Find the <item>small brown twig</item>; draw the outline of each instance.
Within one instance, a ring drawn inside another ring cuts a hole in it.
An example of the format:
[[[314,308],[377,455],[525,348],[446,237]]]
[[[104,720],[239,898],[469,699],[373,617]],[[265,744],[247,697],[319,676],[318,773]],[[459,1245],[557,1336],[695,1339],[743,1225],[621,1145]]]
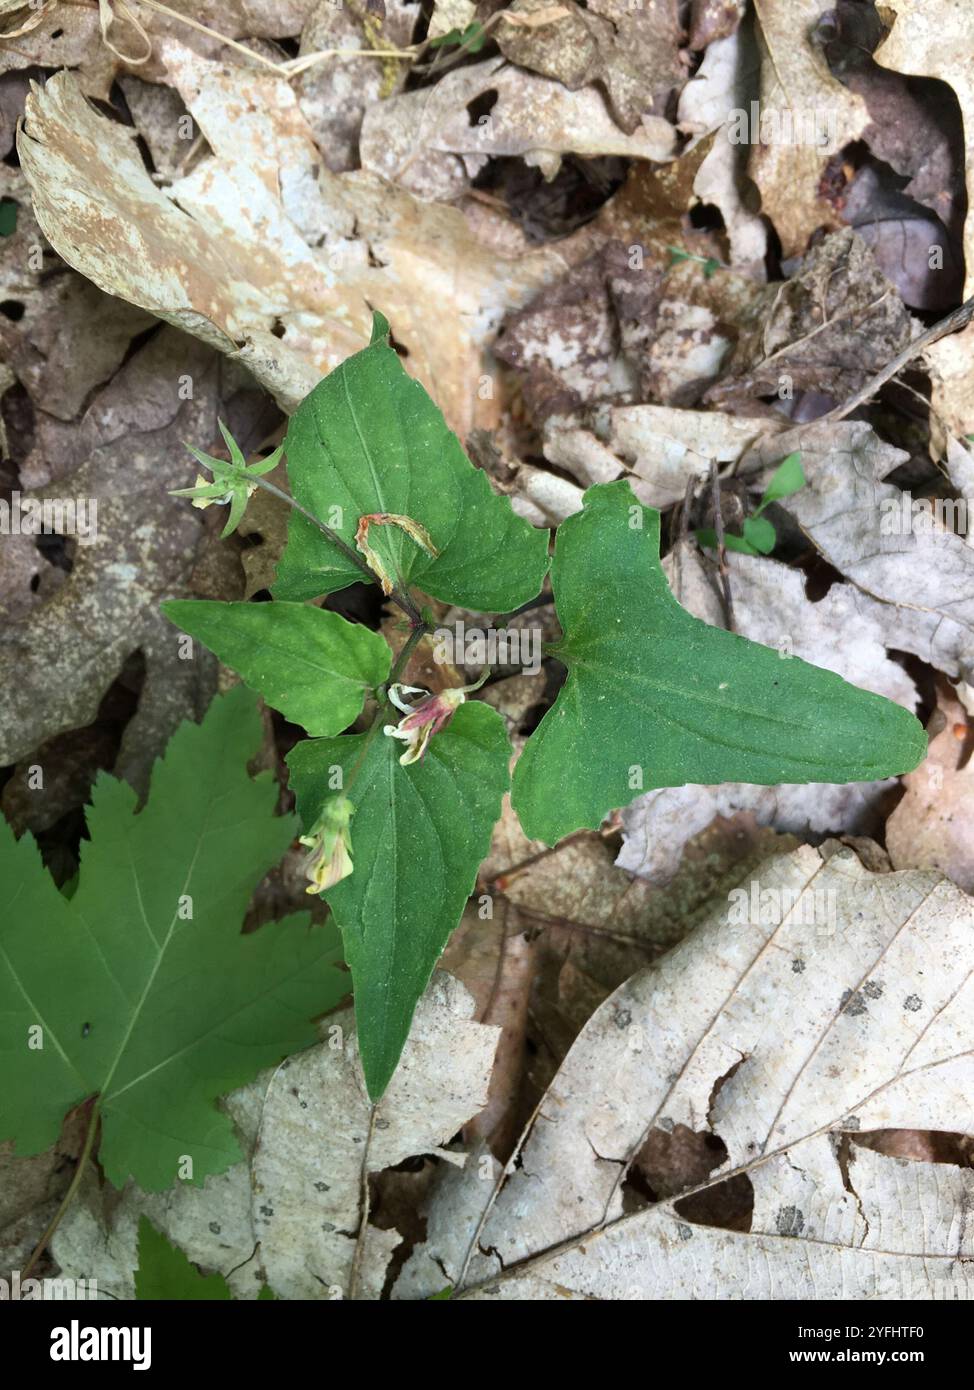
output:
[[[370,1201],[369,1178],[369,1160],[376,1122],[378,1107],[377,1102],[370,1106],[369,1123],[362,1160],[360,1182],[360,1224],[358,1229],[350,1274],[347,1297],[350,1302],[357,1298],[367,1235],[369,1227]]]
[[[872,377],[845,402],[820,418],[816,423],[827,422],[833,423],[843,419],[874,395],[878,389],[893,377],[910,361],[931,344],[948,334],[966,327],[974,317],[974,296],[914,339],[882,369]]]
[[[724,539],[724,531],[721,507],[719,470],[716,460],[712,458],[710,472],[714,518],[718,555],[718,567],[721,578],[725,614],[729,631],[735,631],[735,623]]]

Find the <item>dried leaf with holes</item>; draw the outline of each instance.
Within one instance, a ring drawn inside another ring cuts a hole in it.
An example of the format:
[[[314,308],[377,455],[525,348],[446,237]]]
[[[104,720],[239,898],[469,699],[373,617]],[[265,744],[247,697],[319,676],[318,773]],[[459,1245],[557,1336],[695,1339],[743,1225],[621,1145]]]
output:
[[[969,898],[936,873],[873,874],[833,841],[820,852],[806,846],[763,867],[757,885],[719,905],[692,936],[618,989],[589,1021],[556,1077],[502,1181],[488,1184],[465,1172],[441,1198],[461,1224],[456,1240],[447,1233],[437,1197],[429,1207],[427,1248],[405,1265],[400,1281],[412,1297],[429,1291],[438,1264],[462,1297],[477,1299],[783,1299],[963,1297],[974,1267],[974,1240],[955,1218],[974,1198],[974,1171],[953,1164],[906,1162],[866,1146],[875,1130],[969,1131],[974,1063],[974,909]],[[665,1196],[649,1201],[626,1177],[637,1162]],[[673,1144],[695,1138],[710,1158],[674,1162]]]

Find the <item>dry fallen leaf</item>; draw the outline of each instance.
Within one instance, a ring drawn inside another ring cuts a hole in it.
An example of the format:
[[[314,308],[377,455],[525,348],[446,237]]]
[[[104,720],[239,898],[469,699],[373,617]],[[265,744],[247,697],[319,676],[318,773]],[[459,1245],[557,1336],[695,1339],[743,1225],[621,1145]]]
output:
[[[974,671],[974,547],[931,517],[931,524],[914,524],[915,504],[911,494],[883,480],[909,456],[881,440],[864,421],[804,425],[760,444],[742,462],[747,468],[759,460],[769,468],[789,452],[799,449],[807,485],[781,503],[826,559],[867,598],[880,600],[868,610],[883,628],[888,647],[914,653],[951,677]]]
[[[617,990],[592,1018],[569,1054],[499,1185],[466,1171],[444,1200],[464,1218],[464,1240],[427,1243],[425,1272],[406,1262],[411,1297],[427,1292],[436,1263],[456,1288],[461,1278],[464,1247],[473,1248],[462,1295],[473,1299],[944,1298],[970,1280],[974,1255],[971,1232],[956,1220],[974,1196],[974,1173],[959,1167],[894,1159],[856,1142],[876,1129],[970,1130],[974,1043],[974,911],[967,897],[935,873],[870,874],[852,852],[832,843],[821,852],[805,847],[762,868],[757,898],[720,904],[693,936]],[[654,1202],[627,1186],[627,1173],[651,1136],[685,1131],[707,1136],[718,1154],[715,1168],[695,1188]],[[734,1230],[706,1223],[704,1205],[732,1175],[749,1183],[748,1203]],[[427,1228],[436,1234],[444,1228],[434,1195]]]
[[[827,160],[844,146],[858,139],[869,118],[862,98],[846,89],[831,75],[821,50],[813,46],[812,35],[824,9],[818,0],[755,0],[761,68],[759,101],[746,112],[748,122],[757,120],[758,130],[748,129],[751,154],[748,171],[761,192],[762,210],[772,219],[786,257],[804,252],[810,234],[820,226],[835,227],[838,218],[821,195],[821,180]]]
[[[176,87],[214,152],[166,191],[153,184],[129,131],[88,106],[73,75],[62,72],[32,94],[18,146],[39,223],[54,247],[97,285],[192,333],[246,365],[287,410],[293,408],[324,373],[368,341],[372,306],[384,312],[410,354],[409,364],[462,434],[478,422],[490,425],[498,405],[490,395],[470,389],[484,372],[483,347],[495,326],[562,265],[544,249],[505,263],[479,246],[459,211],[422,204],[360,172],[339,178],[326,171],[291,87],[273,74],[221,67],[169,38],[158,45]]]
[[[20,468],[24,496],[82,501],[88,537],[66,538],[75,547],[71,571],[48,599],[32,607],[23,621],[7,624],[0,634],[0,699],[5,713],[0,739],[0,763],[12,765],[56,734],[91,724],[107,689],[132,653],[140,652],[145,664],[145,680],[137,710],[125,729],[115,771],[144,786],[151,764],[180,720],[201,715],[215,689],[215,662],[201,650],[193,660],[180,660],[177,636],[157,608],[160,597],[184,595],[204,536],[200,514],[165,490],[192,482],[196,468],[183,447],[184,438],[211,440],[227,389],[226,366],[205,346],[166,329],[152,337],[95,396],[77,425],[38,416],[38,449]],[[14,775],[28,777],[29,761]]]
[[[563,154],[610,155],[665,161],[676,155],[676,131],[663,117],[647,116],[631,136],[615,124],[597,87],[568,91],[559,81],[533,74],[495,57],[446,73],[435,86],[404,93],[372,107],[363,122],[361,141],[362,167],[427,199],[449,200],[462,194],[490,156],[517,155],[540,167],[548,178],[556,174]]]
[[[607,92],[611,113],[622,129],[632,135],[648,114],[663,115],[669,99],[686,81],[686,68],[680,63],[681,29],[676,0],[657,0],[649,6],[633,6],[625,0],[589,0],[583,8],[572,1],[554,6],[547,0],[518,0],[504,13],[497,30],[497,42],[506,59],[560,82],[573,91],[587,84],[600,84]]]
[[[251,1157],[198,1188],[183,1184],[160,1194],[145,1194],[130,1184],[123,1193],[121,1208],[110,1216],[94,1182],[89,1181],[85,1203],[74,1206],[57,1233],[53,1251],[66,1277],[96,1276],[103,1291],[131,1298],[138,1216],[143,1212],[197,1264],[228,1274],[237,1297],[254,1297],[265,1280],[282,1297],[326,1300],[347,1294],[361,1210],[363,1164],[375,1175],[416,1155],[437,1154],[462,1167],[466,1154],[441,1148],[484,1106],[499,1029],[473,1022],[474,1001],[461,984],[440,972],[420,1002],[400,1067],[377,1110],[370,1134],[370,1107],[364,1086],[350,1010],[331,1015],[321,1027],[325,1039],[226,1099],[243,1149]],[[400,1239],[397,1231],[370,1225],[363,1246],[359,1295],[378,1298],[389,1260]]]
[[[897,869],[921,868],[940,870],[965,891],[974,892],[974,768],[970,761],[970,730],[967,713],[959,700],[939,691],[927,759],[903,780],[906,792],[886,824],[886,846],[893,865]]]

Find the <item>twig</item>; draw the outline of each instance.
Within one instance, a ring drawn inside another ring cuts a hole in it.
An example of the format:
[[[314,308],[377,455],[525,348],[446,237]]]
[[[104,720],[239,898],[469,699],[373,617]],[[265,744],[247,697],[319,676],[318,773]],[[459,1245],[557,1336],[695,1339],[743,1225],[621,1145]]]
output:
[[[96,1099],[93,1103],[83,1146],[79,1156],[74,1174],[62,1200],[50,1222],[34,1248],[22,1272],[22,1278],[26,1279],[38,1262],[72,1202],[79,1188],[93,1150],[100,1118],[100,1102]]]
[[[820,418],[816,423],[827,422],[836,422],[844,418],[874,395],[878,389],[894,376],[912,359],[918,355],[928,346],[942,337],[966,326],[974,317],[974,296],[950,314],[936,323],[912,341],[889,363],[871,378],[844,403]]]
[[[716,460],[712,458],[710,472],[716,537],[718,554],[718,566],[721,578],[726,619],[730,631],[735,631],[735,622],[724,540],[724,531],[721,505],[719,472]]]
[[[370,1208],[369,1175],[368,1163],[378,1110],[378,1105],[373,1103],[370,1110],[369,1125],[362,1159],[360,1185],[361,1197],[360,1201],[361,1215],[348,1286],[348,1301],[354,1301],[357,1297],[365,1248]]]

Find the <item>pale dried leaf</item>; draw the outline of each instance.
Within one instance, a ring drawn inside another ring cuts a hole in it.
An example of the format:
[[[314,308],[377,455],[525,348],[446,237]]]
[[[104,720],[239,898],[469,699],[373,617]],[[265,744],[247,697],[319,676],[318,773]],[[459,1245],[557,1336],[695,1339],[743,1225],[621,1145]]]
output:
[[[974,907],[964,894],[934,873],[870,874],[852,852],[833,845],[823,854],[805,847],[764,867],[760,878],[761,908],[744,922],[724,903],[693,936],[617,990],[588,1024],[555,1079],[476,1241],[467,1296],[479,1299],[879,1298],[947,1296],[951,1285],[963,1292],[974,1258],[972,1236],[955,1219],[974,1197],[974,1174],[954,1166],[903,1163],[854,1143],[856,1133],[891,1128],[969,1132],[974,1126],[970,1095],[974,1077]],[[701,1187],[710,1192],[732,1173],[745,1176],[754,1192],[749,1230],[723,1230],[695,1222],[686,1194],[626,1211],[621,1183],[651,1134],[681,1127],[716,1138],[727,1156]],[[456,1282],[461,1261],[445,1246],[444,1270]]]
[[[781,504],[796,520],[824,557],[866,596],[881,601],[868,609],[882,626],[888,646],[916,654],[952,677],[974,671],[974,548],[934,519],[931,525],[914,525],[910,495],[883,480],[909,455],[881,441],[866,422],[846,421],[801,426],[758,446],[743,460],[746,467],[759,459],[769,468],[792,450],[800,450],[807,485]]]

